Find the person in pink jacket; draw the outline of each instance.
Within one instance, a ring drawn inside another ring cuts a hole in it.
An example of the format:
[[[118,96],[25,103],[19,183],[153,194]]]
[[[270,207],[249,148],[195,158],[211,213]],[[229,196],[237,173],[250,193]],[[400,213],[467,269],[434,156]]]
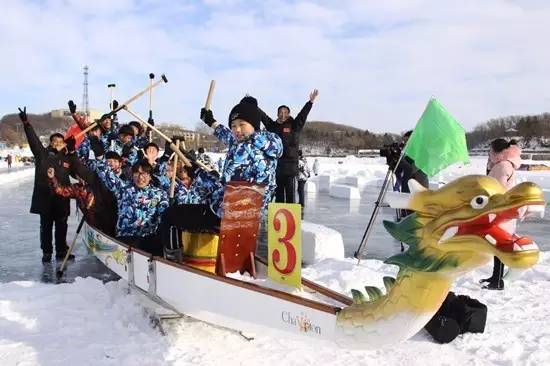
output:
[[[521,150],[516,141],[514,140],[507,141],[506,139],[500,138],[492,141],[487,166],[487,175],[496,179],[508,190],[512,188],[516,183],[516,170],[521,166]],[[492,276],[480,281],[482,283],[488,283],[482,288],[494,290],[503,290],[504,286],[503,278],[504,264],[496,257],[494,257],[494,264]],[[512,220],[506,225],[510,225],[508,232],[515,232],[516,220]]]

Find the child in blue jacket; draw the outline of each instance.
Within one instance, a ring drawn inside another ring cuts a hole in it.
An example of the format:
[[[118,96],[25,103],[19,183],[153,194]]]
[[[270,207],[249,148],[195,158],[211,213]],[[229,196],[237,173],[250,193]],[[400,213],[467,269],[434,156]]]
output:
[[[255,98],[247,96],[231,110],[228,121],[230,129],[216,121],[211,110],[201,109],[201,120],[214,129],[214,135],[229,148],[227,154],[223,170],[220,176],[220,181],[216,187],[212,181],[212,193],[210,197],[210,204],[213,211],[220,217],[222,216],[222,204],[225,185],[230,181],[245,181],[251,183],[266,185],[263,203],[264,212],[271,200],[276,187],[275,174],[278,159],[282,154],[283,148],[281,139],[275,134],[264,130],[260,130],[261,113],[259,109]],[[206,180],[203,184],[210,184]]]

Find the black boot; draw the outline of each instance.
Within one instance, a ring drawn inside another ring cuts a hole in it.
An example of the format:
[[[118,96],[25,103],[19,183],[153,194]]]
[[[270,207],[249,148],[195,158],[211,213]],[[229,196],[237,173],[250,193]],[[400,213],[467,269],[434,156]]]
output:
[[[52,259],[52,254],[50,253],[43,253],[42,262],[43,263],[50,263]]]
[[[56,253],[56,260],[60,261],[64,260],[65,256],[66,256],[66,252],[59,252],[61,253]],[[73,254],[69,254],[67,261],[70,261],[75,259],[75,256]]]
[[[494,257],[494,263],[493,274],[490,278],[482,280],[482,282],[487,282],[487,285],[483,286],[484,289],[495,290],[503,290],[504,288],[503,276],[504,270],[504,266],[502,262],[496,257]]]

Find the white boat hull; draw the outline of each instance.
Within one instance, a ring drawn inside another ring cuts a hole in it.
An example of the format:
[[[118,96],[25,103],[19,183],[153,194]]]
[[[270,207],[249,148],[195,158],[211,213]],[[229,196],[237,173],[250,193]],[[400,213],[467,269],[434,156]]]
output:
[[[83,237],[86,244],[99,260],[123,279],[147,293],[153,298],[157,297],[181,313],[199,320],[240,331],[256,333],[265,332],[266,328],[302,337],[334,341],[336,336],[336,314],[339,308],[334,306],[303,298],[294,295],[231,278],[219,276],[184,265],[174,263],[158,257],[151,258],[147,253],[129,247],[103,234],[86,223],[83,229]]]

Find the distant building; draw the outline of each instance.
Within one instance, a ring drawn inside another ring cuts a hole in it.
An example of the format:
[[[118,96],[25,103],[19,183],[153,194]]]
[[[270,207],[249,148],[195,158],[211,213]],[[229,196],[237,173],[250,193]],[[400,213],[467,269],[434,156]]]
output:
[[[50,113],[52,117],[60,118],[63,117],[71,117],[71,112],[67,109],[55,109],[57,110],[52,110]],[[99,119],[103,113],[101,111],[94,109],[90,109],[90,119],[92,120]]]

